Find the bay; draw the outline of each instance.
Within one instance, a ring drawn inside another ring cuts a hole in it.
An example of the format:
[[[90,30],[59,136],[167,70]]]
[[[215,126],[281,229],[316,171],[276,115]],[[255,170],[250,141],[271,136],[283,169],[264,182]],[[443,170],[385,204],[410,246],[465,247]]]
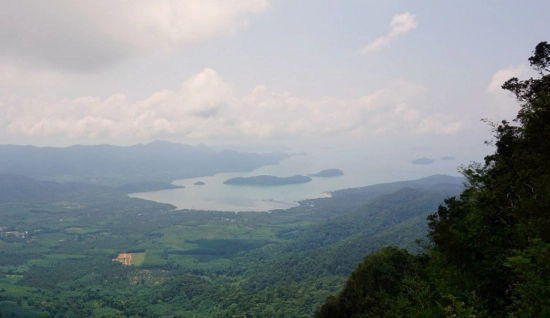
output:
[[[459,175],[456,168],[461,164],[468,164],[463,160],[436,160],[433,164],[417,165],[410,163],[418,154],[409,149],[399,150],[379,148],[369,150],[351,147],[309,150],[307,155],[294,156],[284,160],[277,165],[264,166],[251,172],[222,173],[198,178],[176,180],[172,183],[186,188],[129,194],[133,197],[164,203],[169,203],[180,209],[210,210],[238,212],[243,211],[267,211],[277,209],[287,209],[297,205],[299,200],[327,197],[330,191],[366,186],[381,183],[416,179],[436,174]],[[225,180],[236,177],[246,177],[264,175],[283,177],[316,173],[326,169],[339,169],[345,172],[343,176],[324,178],[315,178],[309,183],[280,186],[251,186],[222,184]],[[436,151],[425,151],[422,155],[438,159],[443,156]],[[205,185],[193,185],[201,180]]]

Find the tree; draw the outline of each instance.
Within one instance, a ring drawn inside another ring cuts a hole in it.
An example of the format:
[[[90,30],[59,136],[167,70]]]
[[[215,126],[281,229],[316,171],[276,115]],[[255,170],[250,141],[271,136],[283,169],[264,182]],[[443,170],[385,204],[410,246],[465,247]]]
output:
[[[544,316],[549,314],[550,278],[548,269],[550,245],[550,196],[550,98],[550,45],[542,41],[536,48],[529,61],[542,77],[523,80],[512,78],[501,87],[513,93],[521,106],[517,116],[512,122],[503,121],[494,127],[496,152],[486,157],[483,165],[474,163],[463,171],[468,181],[468,187],[460,197],[447,200],[445,206],[439,208],[438,212],[430,217],[430,237],[435,246],[430,253],[440,256],[446,265],[456,269],[453,279],[460,287],[461,293],[478,292],[490,313],[513,313],[517,316]],[[536,291],[536,296],[529,292]]]

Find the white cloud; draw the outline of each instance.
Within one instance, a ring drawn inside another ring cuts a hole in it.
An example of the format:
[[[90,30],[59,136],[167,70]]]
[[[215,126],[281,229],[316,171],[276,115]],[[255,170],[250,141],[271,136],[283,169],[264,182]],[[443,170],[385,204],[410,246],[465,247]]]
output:
[[[503,119],[510,120],[516,117],[519,108],[518,103],[510,92],[502,89],[501,86],[508,80],[514,77],[521,79],[526,79],[537,74],[523,63],[518,65],[509,65],[506,67],[495,72],[486,90],[491,100],[485,110],[484,117],[492,120],[499,121]]]
[[[523,78],[527,76],[529,72],[528,67],[524,64],[520,64],[518,65],[510,65],[502,69],[497,71],[492,77],[491,81],[487,88],[487,92],[492,93],[498,93],[503,92],[501,87],[505,82],[513,77]]]
[[[451,116],[447,116],[440,114],[429,116],[423,119],[417,129],[417,132],[424,134],[429,134],[450,135],[458,133],[464,125],[463,121],[457,120]]]
[[[231,35],[237,30],[248,25],[248,15],[255,14],[265,11],[268,6],[267,0],[197,0],[175,1],[171,0],[155,1],[141,0],[130,3],[129,19],[132,23],[142,34],[138,36],[140,41],[150,39],[155,42],[161,41],[166,45],[171,46],[202,41],[220,35]]]
[[[8,87],[11,86],[24,86],[28,87],[47,86],[53,86],[60,83],[64,78],[63,74],[52,70],[36,69],[31,69],[16,67],[15,65],[0,63],[0,86]]]
[[[0,104],[0,132],[14,136],[87,138],[91,140],[101,138],[114,142],[172,137],[176,139],[204,140],[209,138],[230,139],[248,138],[253,139],[285,138],[350,137],[358,136],[362,138],[409,134],[455,134],[463,125],[453,118],[439,113],[422,105],[421,101],[428,91],[424,86],[404,81],[395,81],[384,88],[354,99],[345,99],[328,96],[315,99],[301,98],[285,92],[273,92],[261,84],[244,96],[235,96],[233,86],[212,69],[206,69],[183,82],[179,89],[157,91],[144,100],[129,101],[124,94],[115,94],[107,98],[85,97],[57,101],[44,98],[9,99]]]
[[[380,50],[390,45],[393,40],[398,37],[404,35],[417,28],[416,16],[407,12],[395,15],[392,19],[390,25],[390,29],[387,35],[379,37],[370,43],[362,47],[357,52],[361,54],[366,54],[372,52]]]
[[[21,68],[33,69],[37,67],[44,67],[57,70],[77,72],[89,72],[114,65],[137,55],[160,49],[169,52],[186,45],[202,42],[220,36],[231,35],[248,25],[250,16],[258,14],[268,9],[268,0],[143,0],[121,1],[102,0],[92,1],[74,1],[70,0],[48,1],[0,1],[0,62],[17,64]]]

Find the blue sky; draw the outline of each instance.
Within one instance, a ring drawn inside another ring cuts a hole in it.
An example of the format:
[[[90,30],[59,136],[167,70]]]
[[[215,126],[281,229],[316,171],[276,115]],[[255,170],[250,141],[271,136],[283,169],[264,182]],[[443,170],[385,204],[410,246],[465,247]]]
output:
[[[183,143],[230,144],[261,143],[293,146],[386,143],[395,147],[448,147],[477,158],[484,150],[483,141],[490,137],[489,128],[479,120],[484,117],[496,120],[513,118],[518,108],[514,101],[497,87],[510,76],[534,76],[526,62],[537,42],[548,40],[550,1],[409,1],[375,0],[317,1],[264,0],[98,1],[55,1],[0,2],[0,129],[0,143],[65,146],[78,143],[134,144],[160,139]]]

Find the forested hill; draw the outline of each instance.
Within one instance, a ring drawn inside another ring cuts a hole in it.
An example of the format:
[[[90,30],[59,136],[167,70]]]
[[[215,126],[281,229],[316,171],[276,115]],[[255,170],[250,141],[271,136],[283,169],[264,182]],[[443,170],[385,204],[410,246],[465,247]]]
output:
[[[114,188],[108,186],[73,182],[63,183],[51,181],[44,181],[36,180],[26,176],[10,174],[0,174],[0,217],[6,210],[11,213],[21,207],[25,210],[31,210],[38,208],[43,212],[50,208],[57,209],[63,206],[78,206],[97,209],[108,209],[109,206],[121,205],[132,208],[141,209],[147,208],[172,210],[176,208],[169,204],[158,203],[144,200],[131,198],[126,195],[125,189]]]
[[[362,238],[374,236],[401,223],[419,216],[425,217],[437,209],[438,205],[445,199],[451,196],[457,195],[459,191],[451,189],[426,190],[417,188],[402,188],[393,193],[379,196],[357,210],[329,220],[328,222],[315,225],[309,228],[294,242],[288,246],[288,251],[301,251],[314,249],[333,244],[359,234]],[[421,227],[427,229],[426,225]]]
[[[0,174],[0,204],[24,202],[27,203],[48,203],[72,199],[76,197],[83,198],[92,198],[107,194],[120,195],[123,193],[106,186],[74,183],[62,184],[57,182],[47,181],[38,181],[25,176],[10,174]]]
[[[138,184],[145,181],[159,181],[168,182],[176,179],[203,176],[222,172],[243,171],[249,171],[265,165],[276,164],[290,155],[283,153],[268,153],[264,154],[242,153],[228,150],[220,151],[215,151],[203,145],[193,146],[160,141],[147,144],[141,144],[125,147],[106,145],[85,146],[80,145],[63,148],[8,145],[0,145],[0,173],[8,173],[24,175],[43,180],[68,181],[74,181],[118,186],[131,183]]]
[[[445,175],[435,175],[415,180],[402,181],[378,184],[363,187],[338,190],[331,193],[331,198],[324,198],[301,201],[305,205],[320,205],[324,208],[318,211],[319,215],[327,216],[342,215],[354,210],[364,205],[379,196],[384,195],[391,194],[398,190],[406,187],[447,192],[447,197],[459,193],[463,190],[465,179],[462,177],[456,177]]]
[[[438,188],[437,183],[424,184],[432,189],[404,188],[375,198],[359,208],[349,208],[325,220],[305,228],[295,228],[287,234],[294,236],[284,244],[276,246],[271,245],[239,255],[235,260],[234,270],[244,271],[242,284],[243,292],[238,295],[238,300],[232,311],[224,312],[224,317],[229,317],[233,314],[244,314],[248,312],[255,312],[265,298],[276,297],[268,303],[280,309],[292,308],[295,317],[308,317],[308,306],[300,304],[314,301],[313,295],[337,285],[341,277],[349,274],[365,255],[387,245],[394,245],[414,251],[420,249],[415,240],[424,239],[428,228],[426,217],[435,210],[446,198],[459,193],[461,188]],[[324,204],[330,200],[320,200],[309,207],[315,215],[324,214]],[[278,296],[272,296],[275,290]],[[251,258],[256,261],[250,263]]]
[[[329,297],[316,316],[322,318],[327,317],[550,317],[550,195],[550,44],[541,41],[528,61],[541,77],[524,80],[513,78],[504,83],[502,88],[512,93],[522,106],[512,123],[505,121],[493,125],[495,153],[486,157],[484,164],[473,164],[463,170],[468,185],[459,197],[448,198],[436,213],[429,216],[429,246],[423,254],[415,255],[396,247],[386,247],[366,256],[349,277],[344,288],[337,296]]]

